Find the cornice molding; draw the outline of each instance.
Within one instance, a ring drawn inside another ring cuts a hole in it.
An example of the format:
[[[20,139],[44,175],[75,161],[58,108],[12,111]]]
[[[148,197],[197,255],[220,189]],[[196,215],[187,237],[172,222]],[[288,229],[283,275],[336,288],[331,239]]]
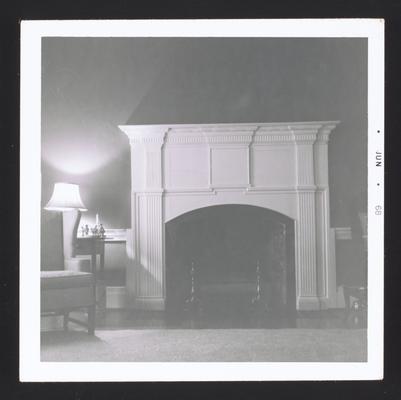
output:
[[[251,144],[288,143],[288,142],[305,144],[322,143],[327,143],[330,134],[334,128],[338,125],[339,121],[319,121],[317,122],[266,123],[254,123],[250,124],[246,123],[230,124],[181,124],[159,125],[120,125],[119,128],[128,136],[131,145],[140,144],[177,144],[181,145],[192,144],[224,144],[231,143],[247,145]]]
[[[119,129],[123,131],[127,135],[129,139],[130,145],[141,144],[148,144],[161,145],[165,142],[165,137],[168,131],[165,126],[145,126],[127,125],[125,126],[119,126]]]

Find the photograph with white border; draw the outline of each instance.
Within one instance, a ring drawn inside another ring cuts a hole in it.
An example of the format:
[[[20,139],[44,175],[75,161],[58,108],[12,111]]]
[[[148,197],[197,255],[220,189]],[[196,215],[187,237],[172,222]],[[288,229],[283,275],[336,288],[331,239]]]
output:
[[[230,381],[375,380],[383,378],[384,212],[384,19],[290,19],[226,20],[109,20],[21,21],[20,211],[20,380],[25,382],[84,381]]]

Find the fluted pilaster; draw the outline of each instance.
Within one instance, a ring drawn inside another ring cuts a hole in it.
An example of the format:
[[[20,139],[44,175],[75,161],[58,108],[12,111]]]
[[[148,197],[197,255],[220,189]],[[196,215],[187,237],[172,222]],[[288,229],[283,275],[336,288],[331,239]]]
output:
[[[147,298],[158,299],[162,304],[164,297],[164,286],[163,235],[162,196],[160,193],[149,193],[138,196],[138,221],[137,226],[138,232],[138,246],[139,253],[137,269],[137,289],[136,294],[137,298]]]
[[[314,297],[317,295],[316,276],[316,234],[315,203],[315,194],[312,192],[308,193],[304,192],[299,194],[299,221],[297,225],[297,237],[298,243],[297,254],[297,258],[298,290],[298,297]]]

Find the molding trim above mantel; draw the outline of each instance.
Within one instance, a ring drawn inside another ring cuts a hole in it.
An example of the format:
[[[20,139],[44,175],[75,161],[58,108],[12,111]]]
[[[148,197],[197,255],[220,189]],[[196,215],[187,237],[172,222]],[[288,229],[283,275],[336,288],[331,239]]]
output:
[[[189,144],[208,144],[213,145],[230,143],[232,146],[236,144],[241,145],[274,143],[287,142],[318,142],[326,143],[332,130],[339,124],[339,121],[314,121],[310,122],[276,123],[252,123],[228,124],[224,123],[218,124],[183,124],[161,125],[120,125],[119,129],[125,133],[129,138],[131,144],[161,144],[165,143],[178,145]]]

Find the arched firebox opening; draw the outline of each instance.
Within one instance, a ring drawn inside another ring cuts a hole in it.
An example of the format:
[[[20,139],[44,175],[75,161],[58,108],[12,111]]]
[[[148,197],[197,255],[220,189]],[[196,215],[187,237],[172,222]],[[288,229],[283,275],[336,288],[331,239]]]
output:
[[[244,320],[256,311],[261,311],[267,315],[284,315],[289,316],[295,314],[296,306],[294,239],[294,221],[290,218],[274,211],[265,208],[247,205],[230,204],[202,208],[186,213],[167,222],[165,226],[166,294],[166,313],[171,316],[181,316],[192,312],[199,313],[208,318],[226,319],[238,317]]]

